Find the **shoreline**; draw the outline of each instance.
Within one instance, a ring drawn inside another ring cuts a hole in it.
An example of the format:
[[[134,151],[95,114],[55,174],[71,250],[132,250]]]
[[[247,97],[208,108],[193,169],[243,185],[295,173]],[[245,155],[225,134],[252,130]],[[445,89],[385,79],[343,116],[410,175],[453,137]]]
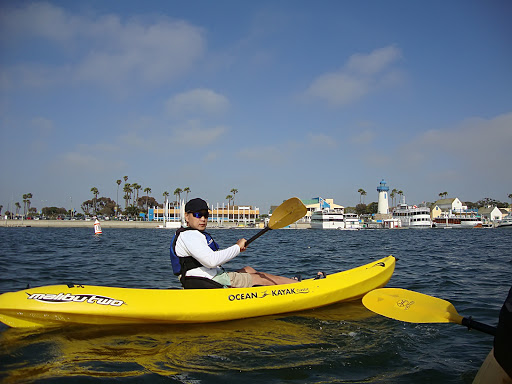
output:
[[[0,227],[7,228],[25,228],[29,227],[46,228],[94,228],[94,221],[74,220],[0,220]],[[111,221],[102,221],[100,222],[102,229],[107,228],[138,228],[161,229],[167,229],[158,227],[164,224],[160,221],[119,221],[113,220]],[[262,229],[258,227],[251,227],[237,226],[236,223],[228,222],[222,223],[222,228],[233,229]],[[309,223],[298,223],[290,225],[292,229],[305,229],[310,228]],[[220,227],[216,223],[208,223],[208,229],[216,229]]]

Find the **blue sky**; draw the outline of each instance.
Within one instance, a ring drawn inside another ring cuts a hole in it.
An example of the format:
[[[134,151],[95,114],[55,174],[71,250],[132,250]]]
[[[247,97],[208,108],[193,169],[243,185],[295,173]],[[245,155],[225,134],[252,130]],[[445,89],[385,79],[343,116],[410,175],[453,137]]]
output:
[[[161,202],[163,192],[190,187],[190,197],[202,196],[212,203],[223,203],[232,188],[237,188],[236,203],[256,205],[263,210],[292,196],[334,198],[336,203],[351,207],[359,202],[358,188],[367,190],[366,203],[377,200],[376,188],[383,177],[391,188],[402,190],[410,204],[436,200],[441,191],[467,202],[489,197],[506,202],[512,186],[509,167],[512,163],[512,10],[511,1],[261,1],[218,1],[52,1],[46,2],[2,1],[0,5],[0,204],[6,209],[28,192],[33,193],[32,206],[80,207],[82,201],[92,198],[91,187],[98,187],[100,195],[117,199],[117,179],[128,176],[128,182],[152,188],[151,195]]]

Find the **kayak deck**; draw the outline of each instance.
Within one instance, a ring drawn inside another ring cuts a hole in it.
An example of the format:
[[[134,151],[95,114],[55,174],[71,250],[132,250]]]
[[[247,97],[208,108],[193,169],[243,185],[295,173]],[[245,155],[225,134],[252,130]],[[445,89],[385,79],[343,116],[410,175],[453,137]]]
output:
[[[201,323],[222,321],[277,314],[311,309],[343,301],[359,299],[371,290],[385,286],[392,276],[396,260],[392,255],[359,267],[329,275],[323,279],[308,279],[293,284],[244,288],[212,289],[169,289],[141,289],[78,285],[58,285],[30,288],[16,292],[10,292],[0,295],[0,321],[11,327],[32,327],[59,326],[67,324],[82,324]]]

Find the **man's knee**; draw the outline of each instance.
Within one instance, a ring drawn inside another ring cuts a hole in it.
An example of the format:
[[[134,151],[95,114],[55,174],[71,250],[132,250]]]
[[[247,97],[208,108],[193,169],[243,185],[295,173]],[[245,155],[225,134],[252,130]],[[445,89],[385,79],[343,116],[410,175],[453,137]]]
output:
[[[254,274],[252,273],[257,273],[257,271],[253,268],[249,266],[245,266],[245,267],[239,270],[238,271],[238,272],[245,273],[249,273]]]

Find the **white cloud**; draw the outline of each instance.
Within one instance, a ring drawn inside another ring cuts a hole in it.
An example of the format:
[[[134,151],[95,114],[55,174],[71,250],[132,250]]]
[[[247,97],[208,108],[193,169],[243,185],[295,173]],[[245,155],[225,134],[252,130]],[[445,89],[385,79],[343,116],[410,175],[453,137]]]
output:
[[[206,147],[214,143],[223,135],[228,131],[228,128],[224,126],[216,126],[207,128],[201,127],[193,123],[174,130],[172,136],[173,145],[175,145],[187,148],[198,147]]]
[[[393,46],[389,46],[374,51],[367,55],[359,54],[355,54],[350,57],[344,67],[339,71],[323,74],[316,78],[305,92],[305,97],[310,98],[323,100],[331,105],[338,106],[348,104],[362,98],[368,94],[382,88],[394,86],[401,81],[402,77],[400,72],[396,69],[392,67],[401,57],[401,53],[399,49]]]
[[[123,20],[114,15],[96,17],[88,16],[77,16],[58,7],[47,3],[37,3],[14,9],[7,9],[0,16],[0,36],[9,36],[10,41],[2,39],[3,46],[8,47],[25,40],[42,47],[51,46],[53,54],[40,58],[37,65],[27,66],[20,61],[3,66],[2,83],[13,85],[44,85],[51,84],[86,83],[109,88],[114,91],[124,90],[131,87],[150,86],[158,86],[168,83],[189,70],[205,51],[205,41],[202,29],[184,22],[161,18],[150,22],[135,19]]]
[[[48,3],[41,2],[28,4],[26,6],[17,8],[9,8],[5,7],[0,15],[0,39],[7,41],[10,40],[14,42],[18,39],[29,37],[36,37],[50,40],[60,42],[74,38],[76,33],[81,29],[82,25],[81,20],[66,12],[61,8],[55,6]]]
[[[441,165],[444,170],[448,170],[457,167],[460,175],[479,174],[478,178],[488,177],[498,180],[509,173],[509,164],[512,164],[512,113],[507,113],[490,119],[476,118],[467,119],[456,126],[428,131],[397,149],[397,153],[402,153],[401,157],[409,160],[400,163],[405,167],[412,168],[441,159]]]
[[[197,116],[206,115],[213,116],[225,113],[229,108],[230,104],[228,98],[209,89],[195,89],[174,96],[166,102],[166,110],[169,114],[177,116]]]

